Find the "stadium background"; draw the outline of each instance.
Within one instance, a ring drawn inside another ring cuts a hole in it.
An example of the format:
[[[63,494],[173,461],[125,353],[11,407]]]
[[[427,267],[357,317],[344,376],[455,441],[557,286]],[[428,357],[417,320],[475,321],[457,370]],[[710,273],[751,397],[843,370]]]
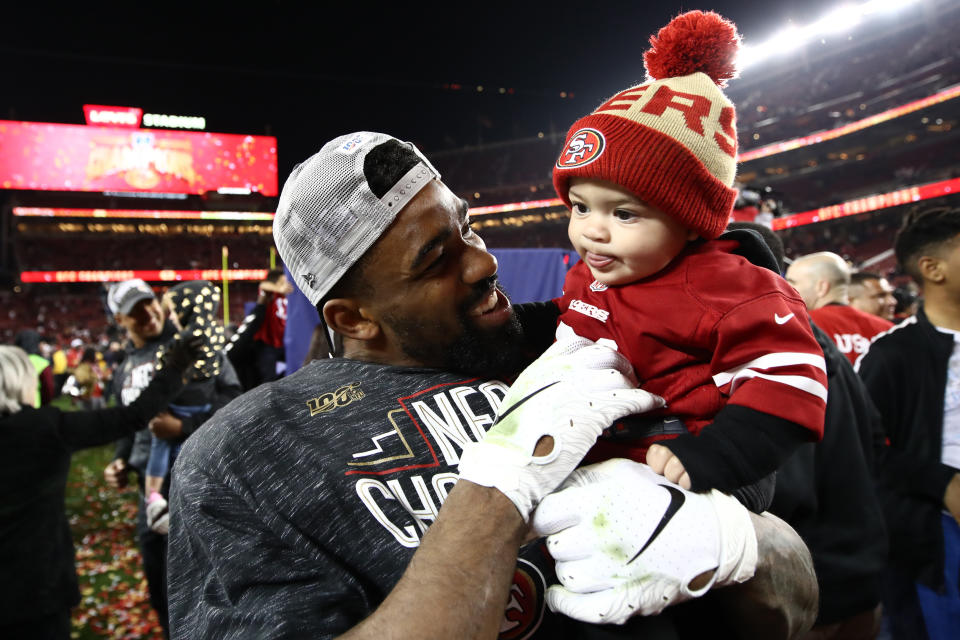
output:
[[[28,14],[20,19],[38,28],[14,33],[0,48],[10,63],[3,120],[84,124],[83,104],[134,106],[148,112],[205,116],[207,132],[275,137],[273,162],[280,186],[291,168],[331,136],[356,128],[376,128],[415,141],[431,157],[453,190],[469,198],[481,235],[492,248],[567,248],[565,210],[556,202],[549,175],[568,124],[629,83],[642,80],[643,36],[665,22],[675,8],[647,9],[631,3],[604,3],[591,13],[561,5],[556,11],[491,5],[481,15],[442,19],[427,13],[415,21],[388,13],[372,19],[280,4],[262,8],[263,16],[178,11],[175,7],[132,15],[130,9],[80,13],[51,26],[49,17]],[[890,249],[893,233],[909,207],[955,204],[960,156],[957,125],[960,83],[959,3],[945,0],[874,2],[863,4],[808,3],[801,9],[773,4],[761,11],[747,3],[719,2],[710,6],[736,20],[750,50],[741,74],[726,90],[737,105],[744,220],[763,210],[793,256],[830,249],[901,284]],[[175,195],[138,191],[33,189],[0,180],[0,339],[9,342],[17,329],[36,328],[50,337],[94,341],[106,326],[101,283],[72,281],[117,278],[132,270],[156,271],[150,279],[161,289],[172,281],[171,271],[233,269],[247,279],[230,282],[230,320],[238,320],[255,294],[255,281],[273,259],[270,220],[277,196],[226,189]],[[10,160],[10,135],[0,150]]]
[[[416,9],[365,4],[354,9],[284,2],[243,6],[115,5],[7,6],[0,50],[4,66],[0,104],[0,172],[28,164],[24,144],[12,142],[11,131],[27,122],[87,126],[84,105],[135,107],[146,113],[203,117],[213,140],[256,135],[280,186],[294,165],[335,135],[363,128],[382,130],[417,143],[435,163],[452,189],[468,199],[481,234],[492,249],[567,249],[566,211],[556,202],[549,175],[569,124],[629,84],[641,81],[644,39],[681,9],[713,9],[736,21],[753,57],[727,91],[737,105],[740,146],[741,219],[765,219],[784,240],[789,257],[828,249],[904,285],[891,252],[893,233],[912,207],[957,206],[960,171],[960,3],[955,0],[875,0],[845,6],[833,0],[751,2],[720,0],[704,6],[629,2],[566,3],[484,3],[482,8],[418,5]],[[142,174],[123,189],[40,189],[0,174],[0,343],[10,343],[18,330],[34,328],[65,348],[72,341],[106,344],[109,327],[99,280],[126,277],[132,271],[150,271],[158,291],[192,270],[210,273],[226,267],[249,279],[229,282],[229,321],[239,321],[274,253],[270,225],[277,196],[231,187],[168,194],[162,187],[177,178],[151,167],[159,182],[153,192]],[[161,638],[132,541],[136,490],[119,495],[103,486],[100,471],[113,455],[108,447],[75,455],[66,505],[75,539],[83,600],[74,613],[74,638]],[[53,154],[41,168],[64,186],[66,156]],[[177,131],[146,124],[141,113],[142,131],[161,138]],[[42,127],[31,130],[36,143],[50,133]]]

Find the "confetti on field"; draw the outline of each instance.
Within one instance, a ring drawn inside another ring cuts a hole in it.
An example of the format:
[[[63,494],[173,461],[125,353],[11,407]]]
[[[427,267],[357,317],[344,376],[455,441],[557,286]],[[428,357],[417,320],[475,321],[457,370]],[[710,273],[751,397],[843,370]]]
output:
[[[82,602],[73,610],[72,638],[79,640],[110,638],[117,640],[163,640],[162,630],[151,607],[135,534],[137,491],[131,487],[118,491],[106,486],[102,474],[103,468],[112,457],[113,446],[80,452],[74,455],[67,487],[66,509],[76,548],[76,563]]]

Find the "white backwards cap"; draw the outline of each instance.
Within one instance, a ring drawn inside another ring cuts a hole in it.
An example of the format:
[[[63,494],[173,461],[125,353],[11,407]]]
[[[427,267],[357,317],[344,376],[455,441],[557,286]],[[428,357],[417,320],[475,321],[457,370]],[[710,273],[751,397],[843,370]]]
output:
[[[281,257],[302,292],[314,306],[381,236],[402,209],[419,191],[440,174],[412,143],[399,141],[413,150],[421,159],[381,198],[371,191],[364,174],[364,158],[374,148],[395,138],[386,134],[371,132],[356,132],[336,138],[304,162],[296,166],[284,185],[273,225],[274,240]]]

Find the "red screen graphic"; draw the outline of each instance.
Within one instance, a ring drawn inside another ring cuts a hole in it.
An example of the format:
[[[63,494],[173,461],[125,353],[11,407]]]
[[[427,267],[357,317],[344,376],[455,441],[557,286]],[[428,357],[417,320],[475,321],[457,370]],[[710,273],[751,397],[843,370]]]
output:
[[[34,190],[96,191],[130,191],[199,194],[224,188],[245,189],[268,196],[278,195],[276,137],[199,132],[133,129],[9,121],[0,121],[0,188]]]
[[[250,280],[263,281],[267,276],[267,269],[235,269],[224,271],[219,269],[167,270],[134,270],[73,270],[51,271],[25,271],[20,273],[21,281],[25,283],[65,283],[88,282],[117,282],[137,278],[152,282],[157,281],[161,282],[199,280],[221,280],[225,277],[229,280]]]
[[[140,128],[143,112],[141,108],[127,107],[115,107],[99,105],[88,105],[83,106],[87,126],[111,126],[127,128]]]

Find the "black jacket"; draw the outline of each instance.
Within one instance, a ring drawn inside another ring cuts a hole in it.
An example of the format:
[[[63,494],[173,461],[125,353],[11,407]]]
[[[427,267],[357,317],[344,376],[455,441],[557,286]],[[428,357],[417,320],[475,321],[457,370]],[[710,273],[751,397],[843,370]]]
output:
[[[222,350],[218,355],[221,361],[220,373],[214,377],[203,380],[189,382],[170,403],[182,405],[210,405],[210,410],[187,417],[181,417],[184,438],[188,437],[218,410],[243,392],[233,367]],[[119,405],[129,405],[148,384],[154,374],[157,348],[175,334],[173,327],[168,321],[163,333],[140,347],[128,346],[125,359],[114,375],[114,392]],[[131,435],[118,440],[115,456],[124,460],[142,475],[145,470],[151,447],[151,434],[146,428],[153,414],[128,431]]]
[[[794,527],[809,547],[814,563],[820,589],[820,605],[817,624],[831,624],[875,607],[879,601],[879,580],[887,559],[887,539],[882,510],[874,487],[873,466],[875,449],[882,440],[880,418],[864,386],[847,359],[825,333],[811,323],[817,340],[824,352],[828,381],[828,392],[823,441],[803,445],[779,468],[771,512],[781,517]]]
[[[256,356],[253,338],[263,324],[266,317],[267,307],[265,303],[257,303],[251,311],[243,320],[223,350],[233,366],[244,391],[256,387],[260,382],[255,360]]]
[[[930,322],[921,307],[918,313],[874,340],[856,366],[881,414],[889,446],[882,447],[878,460],[880,475],[879,491],[890,535],[891,563],[897,568],[934,589],[942,588],[944,554],[941,521],[944,494],[951,479],[959,470],[941,463],[943,408],[948,362],[953,350],[953,337],[937,330]]]
[[[79,603],[72,539],[64,509],[65,488],[72,452],[80,449],[106,444],[138,428],[162,409],[182,386],[179,370],[167,369],[155,377],[153,382],[131,406],[96,411],[64,412],[50,406],[39,408],[25,407],[16,413],[0,416],[0,560],[0,626],[64,610]]]

